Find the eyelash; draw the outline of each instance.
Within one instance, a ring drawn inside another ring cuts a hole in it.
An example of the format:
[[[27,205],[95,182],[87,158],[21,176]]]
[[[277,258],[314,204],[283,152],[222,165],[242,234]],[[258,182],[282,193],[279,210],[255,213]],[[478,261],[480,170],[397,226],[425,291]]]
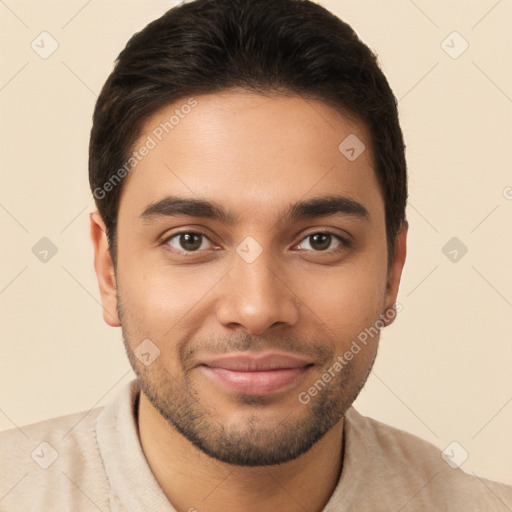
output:
[[[319,234],[327,235],[335,238],[341,243],[339,247],[322,251],[317,251],[306,249],[300,249],[300,251],[306,251],[321,254],[335,254],[342,251],[350,246],[350,242],[338,234],[328,230],[316,231],[308,234],[302,238],[298,245],[307,239]],[[202,236],[212,243],[213,243],[207,235],[199,231],[195,231],[185,230],[186,231],[181,231],[168,236],[161,241],[161,244],[165,246],[171,251],[175,253],[185,254],[189,254],[191,255],[203,252],[199,250],[193,251],[186,251],[184,250],[180,251],[168,245],[168,242],[174,238],[185,234]]]

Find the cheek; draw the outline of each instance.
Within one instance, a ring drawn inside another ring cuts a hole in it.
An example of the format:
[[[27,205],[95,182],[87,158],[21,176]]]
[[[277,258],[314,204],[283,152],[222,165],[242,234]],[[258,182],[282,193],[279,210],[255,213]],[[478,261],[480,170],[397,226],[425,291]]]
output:
[[[366,265],[348,266],[321,277],[317,275],[315,281],[315,285],[304,292],[304,302],[328,329],[325,334],[332,339],[334,350],[337,356],[342,355],[348,350],[358,351],[356,366],[365,366],[373,357],[376,348],[379,335],[375,328],[384,308],[385,300],[385,266],[376,264],[368,261]]]
[[[384,270],[378,269],[370,265],[343,268],[315,279],[315,285],[304,289],[304,300],[314,305],[315,312],[327,323],[331,325],[358,325],[363,327],[381,314],[385,299],[385,285],[386,281]]]
[[[125,261],[123,265],[119,265],[118,281],[126,316],[125,321],[143,335],[163,342],[172,338],[179,339],[180,335],[190,331],[194,324],[194,318],[199,306],[205,299],[209,291],[219,279],[216,275],[206,272],[198,267],[194,269],[189,266],[180,268],[171,268],[166,264],[149,265],[135,262]],[[131,312],[128,318],[127,311]]]

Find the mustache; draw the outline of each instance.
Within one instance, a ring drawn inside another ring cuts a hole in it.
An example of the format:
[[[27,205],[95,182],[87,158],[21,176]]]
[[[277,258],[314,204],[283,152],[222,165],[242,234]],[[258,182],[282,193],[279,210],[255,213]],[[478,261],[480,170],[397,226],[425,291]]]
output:
[[[180,351],[181,366],[186,369],[193,368],[200,356],[207,353],[219,355],[236,352],[258,352],[274,350],[286,352],[291,354],[309,357],[322,365],[327,363],[334,358],[335,351],[333,342],[326,339],[315,338],[306,340],[302,337],[287,335],[280,335],[260,337],[242,333],[226,338],[212,338],[190,343],[182,347]]]

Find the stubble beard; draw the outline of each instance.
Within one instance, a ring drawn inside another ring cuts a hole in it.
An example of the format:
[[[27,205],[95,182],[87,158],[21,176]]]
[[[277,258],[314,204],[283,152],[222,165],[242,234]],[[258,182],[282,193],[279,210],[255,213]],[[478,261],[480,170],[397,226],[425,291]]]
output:
[[[197,448],[207,455],[219,461],[234,465],[251,467],[281,464],[297,458],[306,452],[340,421],[365,384],[374,362],[377,351],[361,376],[353,362],[348,362],[339,373],[314,396],[307,405],[297,401],[297,414],[290,413],[275,423],[263,422],[258,412],[259,408],[265,407],[267,401],[266,397],[240,395],[237,400],[241,407],[249,408],[250,412],[242,423],[234,426],[227,426],[202,401],[192,382],[190,370],[184,362],[184,353],[180,354],[182,373],[179,381],[159,360],[146,367],[135,357],[133,350],[137,344],[126,328],[126,322],[121,322],[124,345],[132,367],[136,373],[141,390],[153,406],[172,427]],[[253,337],[245,336],[223,342],[221,346],[236,350],[245,350],[255,345]],[[335,363],[335,354],[325,357],[326,361],[322,367],[324,371]],[[125,318],[124,313],[118,300],[119,318]],[[319,353],[327,345],[316,342]]]

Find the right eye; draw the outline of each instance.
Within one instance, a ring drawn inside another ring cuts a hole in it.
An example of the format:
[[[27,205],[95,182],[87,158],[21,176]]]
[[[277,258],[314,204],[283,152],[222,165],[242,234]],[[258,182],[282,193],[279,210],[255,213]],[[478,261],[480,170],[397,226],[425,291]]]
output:
[[[208,249],[206,240],[211,244],[213,244],[204,233],[189,231],[183,231],[178,233],[174,233],[161,242],[168,245],[179,252],[199,252],[197,251]]]

